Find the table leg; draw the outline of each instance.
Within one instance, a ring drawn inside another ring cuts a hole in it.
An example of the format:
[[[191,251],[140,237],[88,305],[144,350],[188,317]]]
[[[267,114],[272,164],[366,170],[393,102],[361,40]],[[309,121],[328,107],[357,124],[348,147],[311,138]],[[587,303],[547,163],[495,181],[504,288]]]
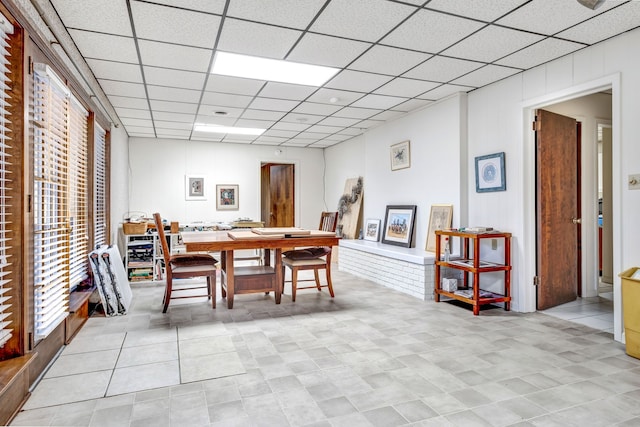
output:
[[[232,309],[234,300],[234,257],[233,250],[225,250],[226,260],[226,273],[227,295],[227,303],[228,309]]]
[[[274,267],[275,271],[275,282],[276,280],[275,289],[275,300],[276,304],[280,304],[281,300],[281,296],[283,291],[283,270],[281,248],[275,248],[275,263]]]

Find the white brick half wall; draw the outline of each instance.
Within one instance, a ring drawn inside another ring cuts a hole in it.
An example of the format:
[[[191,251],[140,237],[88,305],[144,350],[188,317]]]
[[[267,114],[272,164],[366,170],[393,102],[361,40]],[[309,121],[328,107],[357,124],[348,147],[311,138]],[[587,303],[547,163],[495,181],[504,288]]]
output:
[[[361,240],[341,240],[339,246],[339,270],[350,273],[354,275],[424,300],[433,300],[434,278],[434,268],[435,254],[414,248],[397,247],[376,242]]]

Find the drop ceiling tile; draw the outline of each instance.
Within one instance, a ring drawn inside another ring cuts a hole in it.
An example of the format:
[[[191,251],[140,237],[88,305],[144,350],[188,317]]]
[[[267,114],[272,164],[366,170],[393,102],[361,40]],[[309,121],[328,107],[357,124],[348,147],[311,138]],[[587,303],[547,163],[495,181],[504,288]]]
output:
[[[484,62],[492,62],[527,46],[542,40],[544,37],[539,35],[493,26],[489,26],[463,40],[459,43],[443,52],[444,55],[457,57]]]
[[[440,85],[440,83],[404,78],[396,78],[375,91],[373,92],[377,94],[402,96],[405,97],[413,97],[432,89]]]
[[[260,97],[287,99],[301,101],[305,99],[315,91],[317,90],[317,87],[283,83],[277,82],[268,82],[260,92]]]
[[[332,0],[312,26],[310,31],[353,39],[374,42],[378,40],[408,16],[417,9],[414,7],[382,0]]]
[[[427,92],[419,97],[420,99],[433,100],[437,100],[459,92],[468,92],[476,88],[473,87],[456,85],[454,84],[443,84],[443,85],[431,91]]]
[[[304,63],[334,67],[345,67],[372,45],[371,44],[352,40],[310,33],[306,33],[300,41],[296,45],[292,52],[287,56],[287,60]]]
[[[219,75],[210,74],[208,79],[206,89],[206,91],[253,96],[257,95],[260,90],[266,82],[262,80],[257,80]]]
[[[314,124],[318,122],[324,118],[323,116],[318,116],[307,114],[289,113],[280,120],[286,122],[298,123],[302,125],[310,125]]]
[[[298,131],[279,130],[277,129],[270,129],[266,131],[262,134],[262,135],[266,136],[284,138],[290,138],[295,136],[300,132]]]
[[[181,88],[201,90],[204,84],[204,81],[206,74],[187,71],[175,70],[171,70],[162,68],[145,66],[144,69],[146,83],[152,85],[165,86]]]
[[[158,138],[172,138],[187,139],[191,136],[191,131],[180,130],[172,129],[156,129],[156,133]]]
[[[432,103],[432,101],[419,99],[412,99],[393,107],[393,108],[399,112],[407,112],[415,110],[423,107]],[[389,111],[382,113],[375,118],[381,119],[386,113],[390,113],[390,118],[391,116],[396,117],[391,114],[395,111]]]
[[[150,104],[153,111],[176,112],[194,114],[197,112],[198,106],[197,104],[189,103],[172,102],[166,101],[150,100]]]
[[[280,59],[284,59],[285,55],[289,52],[301,34],[301,31],[249,22],[228,18],[224,22],[222,31],[217,48],[222,51]]]
[[[309,124],[299,123],[293,123],[280,121],[272,126],[272,129],[277,130],[287,130],[300,132],[305,130],[311,126]]]
[[[340,134],[332,134],[334,135],[329,135],[323,140],[325,141],[329,141],[338,142],[347,140],[352,138],[353,136],[352,135]]]
[[[274,123],[274,121],[255,120],[243,119],[238,119],[235,126],[239,127],[243,127],[263,129],[267,129],[271,127]]]
[[[341,117],[357,119],[366,119],[380,113],[383,110],[377,109],[362,108],[350,107],[345,107],[334,114],[335,117]]]
[[[393,110],[387,110],[377,115],[372,117],[372,119],[378,120],[382,120],[386,121],[395,119],[406,114],[406,112],[399,111]],[[397,106],[393,108],[398,108]]]
[[[263,136],[264,134],[260,136],[255,140],[256,145],[257,144],[264,144],[269,145],[273,144],[276,145],[281,143],[287,140],[289,138],[279,137],[267,136]]]
[[[151,115],[148,109],[135,109],[119,107],[115,109],[117,113],[119,118],[133,118],[146,119],[151,120]]]
[[[204,114],[202,115],[198,115],[193,123],[204,124],[211,124],[225,126],[232,126],[236,124],[237,118],[233,117],[225,117],[213,116]]]
[[[280,119],[284,116],[285,112],[278,112],[262,110],[256,110],[248,109],[243,112],[242,117],[244,119],[252,119],[267,120],[276,121]]]
[[[496,64],[524,69],[527,69],[565,55],[583,48],[584,45],[568,41],[549,38],[524,49],[495,62]]]
[[[441,11],[487,22],[491,22],[499,18],[529,0],[474,0],[472,3],[467,0],[432,0],[427,4],[427,8]]]
[[[483,63],[476,62],[440,56],[434,56],[429,60],[410,71],[405,74],[405,77],[415,78],[438,82],[447,82],[458,77],[483,66]]]
[[[99,82],[105,94],[110,95],[126,96],[142,98],[146,98],[146,93],[144,89],[144,85],[140,83],[133,83],[100,79]]]
[[[225,0],[154,0],[154,3],[165,4],[163,5],[174,6],[180,8],[189,9],[193,10],[218,14],[223,14],[225,5]],[[135,2],[136,0],[132,0]]]
[[[223,141],[225,142],[236,143],[250,143],[256,139],[257,137],[253,135],[245,135],[227,134],[224,139]]]
[[[338,134],[343,135],[344,135],[350,138],[361,134],[363,133],[363,129],[361,128],[355,127],[351,127],[345,129]]]
[[[152,128],[154,123],[150,120],[143,119],[129,118],[125,118],[121,118],[122,123],[126,126],[124,127],[133,126],[145,127]]]
[[[326,121],[321,121],[319,124],[312,126],[305,131],[307,133],[315,133],[327,135],[333,134],[339,132],[344,129],[344,126],[336,125],[332,125],[329,123],[323,123]]]
[[[437,53],[456,42],[481,28],[484,24],[478,22],[463,18],[456,17],[441,13],[425,10],[421,10],[407,20],[403,25],[396,29],[381,41],[382,44],[389,45],[431,53]]]
[[[137,64],[139,63],[136,48],[133,38],[115,35],[104,34],[79,30],[70,29],[69,32],[79,50],[84,57]]]
[[[384,123],[383,121],[378,120],[374,120],[368,119],[370,120],[365,120],[360,122],[357,124],[357,128],[364,129],[370,129],[378,126]]]
[[[370,94],[353,103],[352,106],[357,107],[380,109],[388,109],[407,100],[407,98],[405,98],[390,96]]]
[[[170,44],[158,42],[139,40],[138,42],[141,58],[145,66],[152,66],[207,73],[212,55],[212,50]]]
[[[636,1],[632,1],[620,6],[602,15],[596,20],[588,21],[560,33],[556,36],[584,43],[593,44],[611,37],[621,32],[630,30],[637,27],[640,20],[640,2]],[[606,2],[605,4],[615,4],[615,2]]]
[[[412,68],[431,57],[429,54],[379,45],[375,45],[356,60],[348,68],[354,70],[372,72],[382,74],[399,75]]]
[[[201,92],[197,90],[176,88],[152,85],[148,85],[147,89],[150,99],[172,101],[192,103],[199,103]]]
[[[561,1],[533,0],[506,16],[496,22],[497,24],[542,34],[551,35],[577,24],[594,16],[602,13],[616,5],[616,1],[611,1],[605,2],[595,11],[583,6],[576,1]]]
[[[298,101],[284,100],[279,99],[256,97],[250,105],[250,108],[254,109],[265,110],[273,110],[278,111],[287,112],[291,110],[296,107],[299,103]]]
[[[351,126],[361,121],[363,119],[357,119],[337,117],[328,117],[319,122],[316,126],[313,127],[309,130],[313,131],[319,126],[326,127],[330,127],[334,130],[328,133],[336,133],[343,129],[343,128]]]
[[[251,102],[253,98],[252,96],[235,95],[231,94],[224,93],[208,92],[204,92],[202,99],[202,103],[210,105],[216,105],[239,108],[246,108]]]
[[[360,98],[365,95],[365,93],[339,90],[324,88],[320,88],[312,95],[306,101],[321,103],[331,103],[331,99],[334,99],[336,105],[347,105]]]
[[[317,133],[305,131],[299,134],[294,138],[297,140],[307,140],[316,141],[321,139],[325,137],[327,135],[323,133]]]
[[[134,1],[131,5],[131,11],[136,31],[136,37],[143,39],[161,41],[189,46],[194,46],[213,49],[220,22],[220,17],[214,15],[182,9]]]
[[[193,124],[191,123],[168,121],[155,120],[154,123],[157,130],[164,129],[176,129],[192,131]]]
[[[50,1],[67,27],[112,34],[117,34],[127,36],[132,36],[131,28],[127,9],[126,0],[114,0],[107,2],[100,0],[55,0]],[[101,19],[94,19],[97,15]]]
[[[94,74],[97,79],[105,79],[138,83],[143,83],[139,65],[92,59],[87,59],[87,63],[91,68]]]
[[[363,92],[370,92],[376,89],[391,80],[393,77],[378,74],[368,73],[348,70],[344,70],[335,77],[325,84],[325,87],[336,89],[351,90]]]
[[[127,130],[129,137],[134,137],[149,138],[153,138],[155,137],[155,133],[153,131],[143,132],[131,132],[127,127]]]
[[[300,147],[306,147],[310,144],[310,140],[306,139],[291,139],[281,144],[281,146]]]
[[[194,132],[191,137],[190,140],[194,141],[211,142],[221,142],[222,140],[224,135],[214,134],[210,134],[212,133],[207,134],[203,133],[197,134]]]
[[[175,113],[171,113],[155,111],[153,115],[154,119],[155,120],[168,121],[189,123],[193,123],[196,117],[195,114]]]
[[[136,109],[148,109],[149,107],[146,99],[111,95],[107,97],[111,103],[115,107],[120,107]]]
[[[325,0],[235,0],[229,3],[227,16],[276,25],[304,30],[312,21],[325,2]]]
[[[324,104],[308,102],[303,102],[295,108],[292,112],[305,114],[326,115],[330,115],[342,108],[341,106],[332,104]]]
[[[518,73],[520,72],[520,70],[512,68],[498,66],[491,64],[474,71],[456,80],[452,81],[453,84],[463,85],[468,86],[481,87],[494,82]]]
[[[141,133],[147,135],[154,135],[155,133],[153,127],[130,126],[126,127],[126,128],[128,132],[132,132]]]
[[[243,108],[223,107],[224,106],[202,104],[200,107],[199,114],[200,115],[212,116],[224,118],[224,117],[231,118],[237,118],[241,116],[244,110]],[[215,113],[219,111],[223,111],[227,113],[226,115],[216,115]]]

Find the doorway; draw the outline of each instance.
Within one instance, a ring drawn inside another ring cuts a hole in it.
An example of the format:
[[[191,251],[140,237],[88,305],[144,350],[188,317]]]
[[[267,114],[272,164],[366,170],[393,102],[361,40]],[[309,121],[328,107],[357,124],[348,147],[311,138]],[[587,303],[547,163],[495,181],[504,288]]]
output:
[[[266,163],[261,163],[261,220],[266,227],[293,227],[295,224],[295,165],[287,163],[276,163],[268,162]]]

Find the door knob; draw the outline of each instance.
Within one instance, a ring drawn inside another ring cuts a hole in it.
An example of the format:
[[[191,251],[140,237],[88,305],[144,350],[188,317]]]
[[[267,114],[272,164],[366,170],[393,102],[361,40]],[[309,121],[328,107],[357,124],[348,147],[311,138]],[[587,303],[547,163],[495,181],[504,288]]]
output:
[[[573,224],[581,224],[581,218],[572,218],[571,220]]]

